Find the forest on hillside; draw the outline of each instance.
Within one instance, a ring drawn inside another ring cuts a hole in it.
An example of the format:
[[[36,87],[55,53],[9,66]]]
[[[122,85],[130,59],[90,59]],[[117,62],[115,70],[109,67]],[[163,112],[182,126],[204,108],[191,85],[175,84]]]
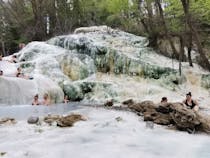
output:
[[[6,56],[18,50],[18,45],[21,43],[27,43],[31,41],[37,41],[46,40],[54,36],[71,33],[76,28],[85,26],[104,25],[123,30],[134,34],[148,37],[151,47],[159,49],[160,40],[167,40],[169,46],[172,52],[171,56],[169,57],[177,59],[181,62],[184,61],[188,61],[191,66],[193,66],[192,55],[192,51],[197,51],[199,54],[198,62],[203,67],[210,70],[210,62],[209,64],[210,52],[208,49],[210,48],[210,0],[0,0],[0,51]],[[176,46],[177,42],[179,43],[179,47]]]

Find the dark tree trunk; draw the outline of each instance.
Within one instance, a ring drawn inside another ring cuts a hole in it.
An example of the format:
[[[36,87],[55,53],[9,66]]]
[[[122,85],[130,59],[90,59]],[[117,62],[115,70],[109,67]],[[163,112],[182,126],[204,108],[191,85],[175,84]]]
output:
[[[185,52],[184,47],[185,44],[183,36],[178,37],[180,38],[180,46],[181,44],[180,48],[179,61],[179,73],[181,77],[182,71],[182,66],[181,62],[183,61],[184,55],[184,50]]]
[[[196,44],[202,61],[201,62],[201,66],[204,68],[209,70],[210,72],[210,65],[209,61],[204,52],[202,46],[198,33],[195,27],[193,26],[192,21],[192,20],[191,16],[189,12],[190,1],[188,0],[181,0],[182,5],[184,10],[185,15],[185,19],[188,26],[190,30],[190,32],[194,38]]]
[[[192,59],[191,55],[192,47],[193,44],[191,43],[193,42],[192,40],[192,36],[191,32],[189,36],[188,49],[188,61],[190,66],[193,67]]]
[[[2,51],[2,55],[5,56],[6,56],[5,45],[4,41],[2,39],[1,43]],[[0,53],[0,55],[1,55],[1,54]]]
[[[169,42],[175,58],[178,59],[180,55],[179,54],[175,47],[173,42],[172,39],[171,35],[168,33],[168,29],[166,24],[163,11],[160,0],[155,0],[155,2],[158,7],[158,8],[160,15],[161,21],[163,26],[164,32]]]

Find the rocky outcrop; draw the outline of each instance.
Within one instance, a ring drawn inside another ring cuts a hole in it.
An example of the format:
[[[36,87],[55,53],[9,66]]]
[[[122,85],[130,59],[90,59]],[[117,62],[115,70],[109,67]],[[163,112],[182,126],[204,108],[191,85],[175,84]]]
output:
[[[0,125],[9,125],[17,123],[15,122],[17,121],[13,118],[4,118],[0,119]]]
[[[190,132],[190,133],[195,132],[202,132],[209,133],[210,135],[210,117],[206,116],[187,108],[181,103],[168,103],[155,105],[152,101],[145,101],[140,103],[134,104],[130,104],[128,107],[139,114],[143,115],[144,119],[144,121],[151,121],[157,124],[164,125],[172,125],[178,129],[178,130],[182,130]]]
[[[83,116],[79,114],[72,114],[70,115],[65,116],[55,115],[49,115],[45,117],[44,118],[44,122],[50,125],[53,125],[51,124],[56,123],[57,126],[62,127],[72,127],[74,124],[75,123],[79,121],[86,121],[86,118]]]
[[[160,37],[157,41],[157,45],[158,49],[160,52],[162,54],[168,57],[173,58],[171,57],[175,58],[175,56],[173,56],[173,51],[170,45],[170,44],[169,40],[165,37],[161,38]],[[177,50],[178,54],[180,52],[180,48],[181,46],[180,41],[178,37],[172,37],[172,39],[171,39],[174,45],[176,50]]]

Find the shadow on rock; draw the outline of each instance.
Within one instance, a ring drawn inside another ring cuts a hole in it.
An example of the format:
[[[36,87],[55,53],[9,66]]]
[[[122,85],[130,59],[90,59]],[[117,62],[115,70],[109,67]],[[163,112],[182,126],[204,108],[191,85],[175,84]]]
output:
[[[193,110],[187,108],[181,103],[171,103],[159,104],[155,104],[151,101],[144,101],[144,102],[133,104],[128,105],[129,110],[130,109],[139,115],[141,115],[144,117],[144,121],[151,121],[157,124],[170,126],[168,125],[172,125],[177,128],[175,129],[186,131],[190,133],[199,132],[204,132],[210,134],[210,117],[207,116]]]

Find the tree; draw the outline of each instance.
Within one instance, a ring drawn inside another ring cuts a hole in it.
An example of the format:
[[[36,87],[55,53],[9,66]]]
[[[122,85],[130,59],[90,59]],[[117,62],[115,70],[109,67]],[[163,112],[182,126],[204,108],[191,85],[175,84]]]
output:
[[[203,50],[202,46],[197,30],[192,23],[192,18],[189,10],[190,6],[190,0],[181,0],[181,1],[183,8],[185,16],[185,20],[188,27],[189,27],[190,33],[193,36],[198,49],[199,55],[200,53],[201,60],[200,64],[205,68],[209,70],[210,72],[210,65],[209,61],[206,56]]]

